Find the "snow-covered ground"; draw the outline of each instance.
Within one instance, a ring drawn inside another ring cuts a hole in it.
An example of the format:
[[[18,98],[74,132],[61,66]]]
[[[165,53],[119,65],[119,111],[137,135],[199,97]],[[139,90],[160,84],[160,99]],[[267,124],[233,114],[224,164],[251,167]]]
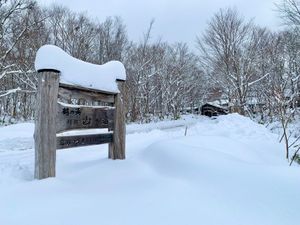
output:
[[[127,159],[122,161],[114,161],[107,159],[107,146],[103,145],[57,151],[57,177],[39,181],[33,179],[34,152],[32,135],[34,126],[30,123],[14,125],[0,128],[0,224],[7,225],[97,225],[101,224],[106,225],[200,225],[299,225],[300,217],[298,207],[300,200],[300,170],[299,166],[289,167],[284,158],[284,150],[276,135],[271,133],[264,127],[236,114],[221,116],[214,120],[203,117],[187,117],[183,120],[154,123],[147,125],[132,124],[127,127]],[[188,126],[187,135],[184,136],[186,124]]]

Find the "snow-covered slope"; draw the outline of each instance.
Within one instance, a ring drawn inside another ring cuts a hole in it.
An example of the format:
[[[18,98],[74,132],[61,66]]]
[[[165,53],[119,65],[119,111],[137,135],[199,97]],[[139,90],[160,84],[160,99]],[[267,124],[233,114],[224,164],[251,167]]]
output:
[[[283,147],[277,142],[277,138],[261,125],[256,124],[246,118],[233,114],[212,120],[204,117],[182,120],[174,123],[174,129],[170,129],[172,121],[148,125],[129,125],[127,137],[127,159],[123,161],[107,160],[107,146],[105,145],[57,151],[57,177],[40,181],[33,180],[33,169],[34,153],[33,149],[15,147],[17,142],[27,143],[29,148],[32,141],[29,136],[33,131],[33,124],[22,124],[0,128],[1,137],[0,142],[0,224],[9,225],[48,225],[88,224],[121,225],[132,224],[155,225],[196,225],[298,225],[300,218],[298,212],[300,181],[300,167],[289,167],[284,159]],[[188,124],[187,136],[183,136],[185,132],[184,124]],[[9,133],[14,136],[11,140]],[[151,130],[150,128],[164,128]]]

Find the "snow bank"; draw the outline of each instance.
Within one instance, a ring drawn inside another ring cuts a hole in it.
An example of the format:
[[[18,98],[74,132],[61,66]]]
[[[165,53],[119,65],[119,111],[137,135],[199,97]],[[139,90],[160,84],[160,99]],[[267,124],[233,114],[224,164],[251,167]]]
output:
[[[71,56],[58,47],[53,45],[43,45],[37,52],[35,62],[35,68],[38,72],[40,70],[50,69],[60,71],[60,82],[62,83],[78,85],[84,87],[91,88],[113,93],[118,93],[119,91],[117,85],[116,80],[126,80],[126,72],[124,66],[121,62],[117,61],[111,61],[105,64],[101,65],[92,64],[87,62],[82,61]]]

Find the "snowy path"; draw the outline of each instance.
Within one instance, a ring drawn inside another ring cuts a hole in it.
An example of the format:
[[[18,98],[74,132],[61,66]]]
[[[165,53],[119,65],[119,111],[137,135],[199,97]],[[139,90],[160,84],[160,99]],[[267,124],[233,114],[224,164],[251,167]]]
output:
[[[211,120],[203,117],[189,118],[185,121],[175,121],[144,125],[131,125],[127,127],[128,132],[126,141],[127,159],[123,161],[107,160],[107,145],[95,146],[57,151],[57,177],[40,181],[33,180],[33,172],[34,150],[29,148],[32,141],[33,124],[27,124],[0,128],[0,144],[5,151],[0,152],[0,225],[40,225],[42,220],[44,225],[81,224],[98,225],[130,225],[181,225],[185,224],[192,225],[297,225],[300,218],[297,210],[300,199],[298,193],[300,188],[299,167],[288,167],[284,159],[283,147],[277,143],[277,137],[262,126],[238,115],[230,115]],[[186,138],[184,132],[186,123],[189,128]],[[23,147],[18,142],[24,142]],[[12,138],[12,144],[8,137]]]

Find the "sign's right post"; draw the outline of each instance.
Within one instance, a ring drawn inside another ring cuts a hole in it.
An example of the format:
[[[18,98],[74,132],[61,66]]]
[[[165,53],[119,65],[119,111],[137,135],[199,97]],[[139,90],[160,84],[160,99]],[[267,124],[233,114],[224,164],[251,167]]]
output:
[[[120,92],[120,93],[116,94],[114,98],[114,102],[115,110],[114,117],[113,138],[113,142],[109,144],[109,148],[108,157],[112,159],[125,159],[125,136],[126,132],[125,121],[125,115],[124,110],[123,97],[122,92],[123,94],[122,88],[123,90],[124,81],[117,81]]]

